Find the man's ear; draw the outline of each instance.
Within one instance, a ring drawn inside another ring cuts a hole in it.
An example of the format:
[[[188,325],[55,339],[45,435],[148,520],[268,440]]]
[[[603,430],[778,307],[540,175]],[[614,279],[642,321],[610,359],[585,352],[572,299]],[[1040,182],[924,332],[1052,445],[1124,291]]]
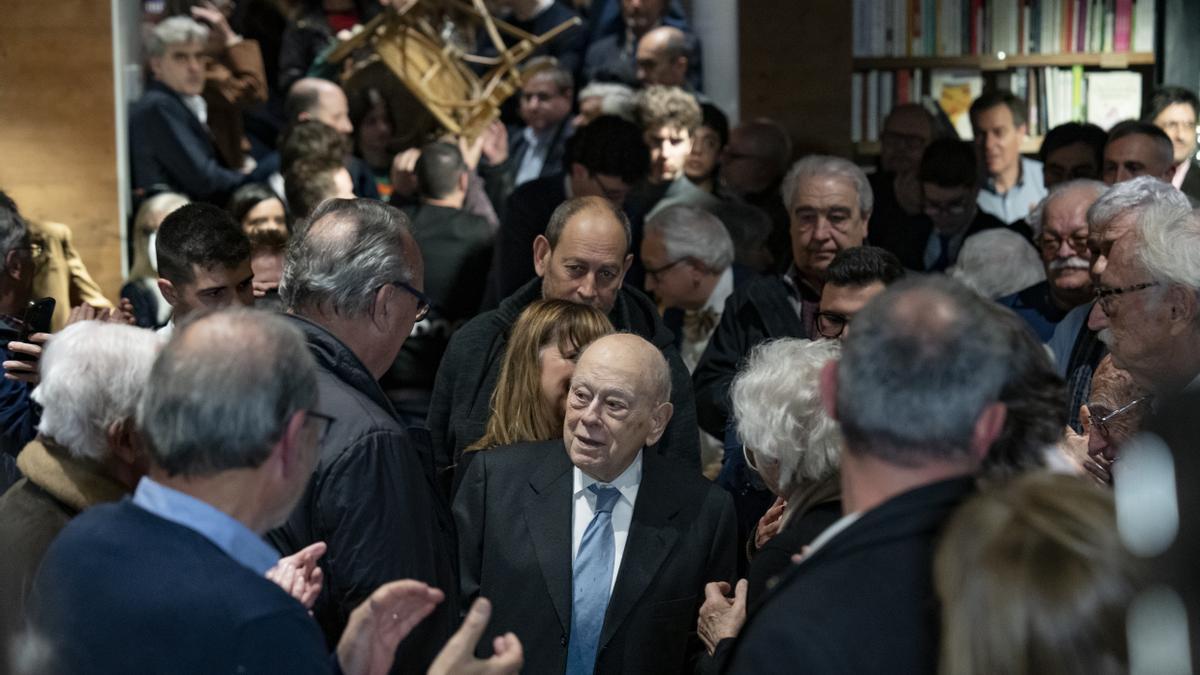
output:
[[[22,275],[23,261],[21,260],[22,252],[15,249],[9,251],[5,258],[5,273],[14,280],[20,280]]]
[[[673,414],[673,405],[669,402],[664,402],[656,407],[650,416],[650,429],[645,443],[646,447],[652,445],[658,442],[662,436]]]
[[[628,253],[624,259],[621,273],[621,277],[618,281],[618,286],[623,285],[623,281],[625,276],[631,267],[634,257],[632,253]]]
[[[135,439],[136,434],[133,420],[129,418],[113,422],[106,430],[106,439],[110,452],[125,464],[132,466],[138,462],[142,454]]]
[[[834,421],[838,421],[837,407],[836,403],[838,386],[837,381],[839,364],[837,359],[832,359],[821,368],[819,380],[820,393],[823,407],[827,415]]]
[[[302,445],[304,428],[307,417],[303,411],[296,411],[287,421],[283,434],[272,450],[271,457],[277,461],[280,475],[284,477],[289,477],[305,469],[302,456],[303,450]]]
[[[148,64],[154,77],[161,80],[160,76],[162,59],[164,57],[158,56],[153,56],[148,59]]]
[[[1007,407],[1002,402],[993,402],[984,408],[975,422],[972,435],[970,451],[973,457],[981,462],[985,459],[992,445],[1002,432],[1007,415]]]
[[[469,182],[469,175],[467,171],[463,171],[459,174],[458,181],[458,189],[465,194],[468,190]]]
[[[1184,332],[1193,330],[1198,321],[1198,313],[1200,313],[1200,298],[1194,290],[1178,285],[1172,285],[1166,291],[1164,301],[1168,303],[1169,309],[1168,319],[1169,323],[1169,331],[1171,335],[1178,335]]]
[[[157,283],[160,292],[169,306],[175,307],[178,303],[178,293],[171,281],[159,276]]]
[[[389,302],[392,296],[396,292],[396,288],[390,284],[385,284],[377,290],[371,307],[370,318],[374,326],[381,331],[385,331],[389,330],[387,323],[389,315]]]
[[[535,238],[533,245],[533,258],[535,270],[538,277],[544,277],[547,271],[549,266],[552,249],[548,240],[544,235],[539,234]]]
[[[679,56],[672,65],[672,68],[677,75],[681,78],[685,77],[688,67],[688,60],[686,56]]]

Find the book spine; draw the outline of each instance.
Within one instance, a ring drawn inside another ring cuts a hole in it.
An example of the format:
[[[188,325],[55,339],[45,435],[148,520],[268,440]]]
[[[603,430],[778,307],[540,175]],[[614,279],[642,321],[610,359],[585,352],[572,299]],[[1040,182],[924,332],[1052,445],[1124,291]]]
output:
[[[851,91],[851,141],[854,143],[860,143],[863,139],[863,97],[864,77],[861,72],[856,72],[852,74]]]
[[[869,142],[879,141],[879,95],[880,91],[879,77],[880,73],[876,69],[867,72],[866,93],[867,100],[865,114],[866,125],[865,132],[865,140]]]

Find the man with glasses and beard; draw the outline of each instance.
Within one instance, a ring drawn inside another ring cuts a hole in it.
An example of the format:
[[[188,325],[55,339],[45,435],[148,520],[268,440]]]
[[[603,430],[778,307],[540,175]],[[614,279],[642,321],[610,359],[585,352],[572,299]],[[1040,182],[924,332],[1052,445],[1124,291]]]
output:
[[[1058,323],[1073,309],[1090,301],[1093,293],[1089,271],[1092,256],[1087,246],[1088,236],[1087,210],[1107,188],[1099,181],[1082,179],[1057,185],[1031,214],[1030,220],[1037,233],[1035,240],[1045,267],[1046,279],[1017,293],[998,299],[1000,303],[1012,309],[1028,323],[1042,341],[1050,340]]]

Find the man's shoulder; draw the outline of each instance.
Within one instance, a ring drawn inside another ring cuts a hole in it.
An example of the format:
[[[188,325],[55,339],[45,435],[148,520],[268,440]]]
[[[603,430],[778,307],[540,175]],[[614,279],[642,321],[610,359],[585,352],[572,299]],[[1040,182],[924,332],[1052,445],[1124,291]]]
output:
[[[567,453],[561,438],[542,441],[526,442],[477,451],[473,463],[482,461],[488,473],[516,471],[527,471],[531,468],[545,464],[551,458],[553,453]]]
[[[742,284],[734,289],[730,301],[735,309],[748,305],[760,305],[769,301],[786,300],[788,296],[788,286],[780,275],[768,275],[766,276],[758,276],[748,279]]]
[[[138,116],[165,110],[172,110],[187,112],[186,107],[177,95],[158,87],[154,87],[145,91],[131,107],[130,116]]]

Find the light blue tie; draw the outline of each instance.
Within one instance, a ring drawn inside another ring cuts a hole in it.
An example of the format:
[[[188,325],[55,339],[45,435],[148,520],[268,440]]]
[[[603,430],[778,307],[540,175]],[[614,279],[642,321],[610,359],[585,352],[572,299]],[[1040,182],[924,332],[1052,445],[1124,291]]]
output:
[[[592,484],[589,488],[596,496],[595,513],[583,535],[573,567],[573,590],[572,617],[567,662],[566,675],[593,675],[599,640],[610,595],[615,553],[614,536],[610,514],[621,493],[615,488]]]

